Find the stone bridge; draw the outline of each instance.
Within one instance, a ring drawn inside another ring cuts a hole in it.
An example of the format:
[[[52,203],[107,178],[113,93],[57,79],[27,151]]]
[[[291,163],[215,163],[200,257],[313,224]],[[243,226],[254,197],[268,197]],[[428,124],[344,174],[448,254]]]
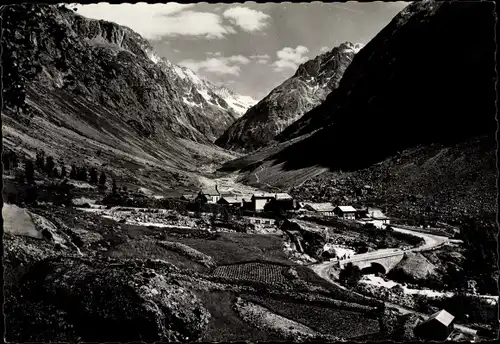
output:
[[[390,249],[385,252],[381,252],[377,251],[372,253],[368,253],[356,255],[349,259],[341,260],[339,261],[339,265],[342,269],[347,263],[351,263],[356,266],[357,266],[366,274],[371,273],[375,273],[379,272],[385,274],[391,270],[403,259],[404,253],[402,250],[396,249]]]

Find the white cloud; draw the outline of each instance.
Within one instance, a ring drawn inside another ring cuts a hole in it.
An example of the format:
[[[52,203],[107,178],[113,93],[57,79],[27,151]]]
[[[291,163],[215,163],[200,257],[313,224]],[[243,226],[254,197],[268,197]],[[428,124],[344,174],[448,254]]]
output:
[[[286,47],[278,51],[277,54],[278,59],[273,64],[276,71],[281,71],[289,68],[293,69],[297,69],[299,64],[306,62],[309,56],[305,55],[309,50],[307,47],[299,45],[295,49],[290,47]]]
[[[234,55],[228,58],[228,60],[232,62],[243,64],[247,64],[251,61],[249,59],[244,56],[240,55]]]
[[[180,50],[178,49],[173,49],[173,52],[178,53],[180,53]]]
[[[268,19],[272,18],[263,12],[251,9],[245,7],[237,6],[238,7],[233,7],[223,12],[223,16],[229,20],[233,24],[238,26],[245,31],[252,32],[259,31],[264,28],[269,24]]]
[[[206,55],[213,56],[220,56],[223,54],[220,52],[206,52]]]
[[[324,46],[320,48],[320,52],[322,53],[326,52],[330,50],[327,46]]]
[[[256,61],[256,63],[261,64],[268,64],[270,57],[269,55],[265,54],[260,54],[262,55],[257,54],[255,55],[251,55],[250,58],[251,59]]]
[[[263,59],[269,59],[270,57],[270,56],[266,54],[260,55],[256,54],[258,55],[251,55],[250,58],[253,59],[258,59],[256,60]]]
[[[187,10],[195,4],[181,4],[177,3],[157,4],[148,4],[144,3],[130,4],[120,4],[98,3],[99,4],[77,5],[77,12],[87,17],[97,19],[102,19],[126,26],[137,32],[147,39],[158,39],[164,36],[178,36],[183,35],[188,36],[203,37],[211,39],[218,38],[224,38],[226,34],[231,34],[236,32],[233,27],[227,25],[223,25],[221,17],[217,14],[206,12],[200,12]]]
[[[177,64],[188,68],[196,72],[201,71],[212,73],[219,75],[231,75],[238,76],[241,71],[240,65],[244,65],[249,64],[250,60],[244,56],[240,55],[235,55],[228,57],[210,57],[204,60],[198,61],[190,59],[182,61]]]

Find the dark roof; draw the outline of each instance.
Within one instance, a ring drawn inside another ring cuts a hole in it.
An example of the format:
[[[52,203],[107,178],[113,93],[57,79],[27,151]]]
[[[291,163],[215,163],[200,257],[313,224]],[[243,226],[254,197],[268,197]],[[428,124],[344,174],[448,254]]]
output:
[[[233,196],[225,196],[220,199],[219,202],[225,200],[227,203],[232,204],[238,204],[242,202],[242,199],[240,198],[236,198]]]

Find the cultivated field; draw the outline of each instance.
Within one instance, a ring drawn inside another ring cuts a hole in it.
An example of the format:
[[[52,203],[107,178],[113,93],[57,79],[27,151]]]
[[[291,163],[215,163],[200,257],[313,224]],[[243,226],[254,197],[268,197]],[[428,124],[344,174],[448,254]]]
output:
[[[277,284],[286,283],[287,280],[283,274],[283,270],[287,268],[285,266],[261,263],[248,263],[244,264],[237,264],[221,266],[217,267],[214,272],[214,276],[229,279],[252,281],[274,285],[272,284]]]

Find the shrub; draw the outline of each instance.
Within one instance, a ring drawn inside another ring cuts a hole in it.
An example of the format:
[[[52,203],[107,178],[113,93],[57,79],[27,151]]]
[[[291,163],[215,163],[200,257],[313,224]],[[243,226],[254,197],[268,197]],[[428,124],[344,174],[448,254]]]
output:
[[[350,263],[347,263],[345,267],[339,274],[339,280],[344,284],[348,285],[349,287],[353,287],[357,285],[362,276],[361,271],[358,267],[349,262]]]

